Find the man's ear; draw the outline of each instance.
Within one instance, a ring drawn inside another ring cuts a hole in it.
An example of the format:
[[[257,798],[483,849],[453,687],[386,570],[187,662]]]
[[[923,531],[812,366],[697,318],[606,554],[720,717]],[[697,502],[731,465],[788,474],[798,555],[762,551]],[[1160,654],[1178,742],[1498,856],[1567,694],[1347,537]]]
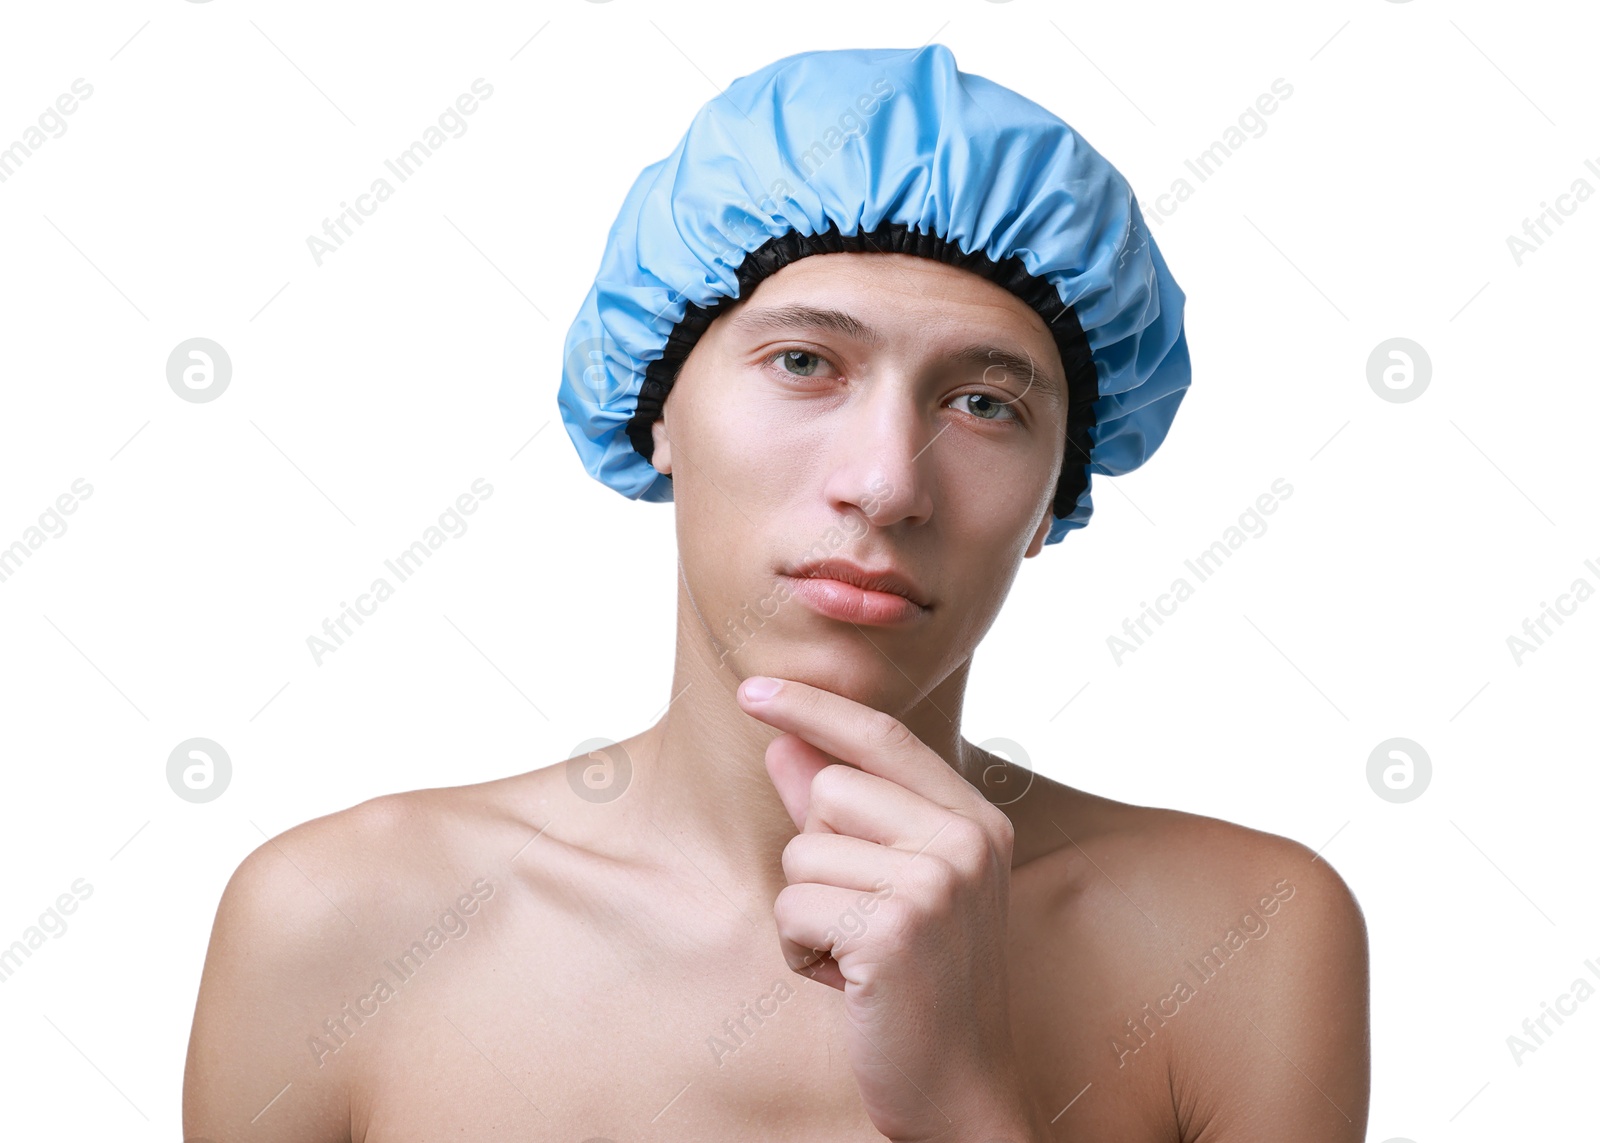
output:
[[[651,464],[659,473],[671,475],[671,443],[668,435],[664,416],[654,421],[651,426],[653,445]]]
[[[1023,558],[1030,558],[1039,554],[1042,550],[1046,538],[1053,523],[1053,515],[1052,506],[1047,506],[1041,522]]]

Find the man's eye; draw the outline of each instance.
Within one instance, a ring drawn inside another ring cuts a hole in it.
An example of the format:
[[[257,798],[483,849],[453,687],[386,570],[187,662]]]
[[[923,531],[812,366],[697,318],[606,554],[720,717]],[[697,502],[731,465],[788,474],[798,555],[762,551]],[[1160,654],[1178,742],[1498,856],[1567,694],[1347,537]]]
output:
[[[976,407],[970,406],[965,410],[978,418],[998,421],[1019,420],[1018,415],[1011,402],[983,393],[969,393],[959,395],[951,400],[974,402]]]
[[[787,350],[776,354],[774,359],[780,363],[785,372],[798,376],[813,376],[817,368],[826,362],[820,355],[802,350]]]

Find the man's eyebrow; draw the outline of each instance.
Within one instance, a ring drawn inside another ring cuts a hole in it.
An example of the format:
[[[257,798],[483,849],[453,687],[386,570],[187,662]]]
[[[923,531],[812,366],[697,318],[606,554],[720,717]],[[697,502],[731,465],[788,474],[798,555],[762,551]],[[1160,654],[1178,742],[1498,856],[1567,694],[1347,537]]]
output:
[[[883,339],[877,331],[844,311],[800,305],[786,305],[740,313],[732,319],[732,324],[747,331],[827,329],[873,345],[881,344]]]
[[[740,312],[730,323],[748,332],[821,329],[833,331],[871,345],[881,345],[884,339],[877,330],[844,311],[803,305],[787,305]],[[1035,388],[1059,407],[1065,404],[1064,384],[1041,363],[1026,355],[998,346],[976,344],[964,347],[946,355],[947,360],[960,365],[1001,368],[1026,389]]]

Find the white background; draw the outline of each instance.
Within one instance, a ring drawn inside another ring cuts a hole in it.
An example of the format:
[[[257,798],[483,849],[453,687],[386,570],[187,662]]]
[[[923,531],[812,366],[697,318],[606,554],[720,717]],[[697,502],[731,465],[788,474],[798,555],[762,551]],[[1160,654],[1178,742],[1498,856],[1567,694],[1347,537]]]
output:
[[[1582,6],[1402,3],[1064,5],[1037,3],[287,5],[215,2],[7,6],[0,28],[0,146],[10,145],[81,76],[94,92],[0,187],[3,310],[0,547],[18,539],[80,477],[94,493],[0,588],[5,783],[0,805],[0,945],[16,939],[78,877],[94,894],[0,989],[0,1136],[176,1140],[184,1053],[213,910],[231,870],[270,834],[385,792],[478,781],[553,763],[589,737],[623,738],[652,723],[669,697],[675,571],[671,506],[632,502],[587,477],[554,404],[564,331],[592,279],[609,225],[636,171],[670,151],[696,110],[735,77],[805,48],[950,46],[962,68],[1011,86],[1060,114],[1127,175],[1183,290],[1195,379],[1167,442],[1143,470],[1095,485],[1093,523],[1029,562],[976,662],[964,731],[1021,742],[1034,768],[1094,793],[1239,821],[1320,848],[1362,901],[1373,953],[1374,1140],[1576,1139],[1600,1052],[1600,997],[1517,1065],[1505,1040],[1600,959],[1594,885],[1595,697],[1600,601],[1587,601],[1519,666],[1506,639],[1600,560],[1594,465],[1597,199],[1585,201],[1519,266],[1506,240],[1581,177],[1600,189],[1592,26]],[[495,490],[458,535],[320,667],[305,641],[480,476]],[[495,91],[452,139],[320,267],[305,242],[481,76]],[[1105,642],[1281,476],[1293,497],[1120,666]],[[168,752],[194,735],[216,739],[233,759],[231,786],[208,804],[183,802],[166,784]],[[212,403],[180,401],[165,380],[168,353],[191,336],[217,340],[234,364],[230,387]],[[1368,786],[1368,753],[1395,735],[1421,743],[1434,769],[1421,797],[1395,805]],[[1380,400],[1366,380],[1369,353],[1391,336],[1425,347],[1433,380],[1413,402]],[[1203,184],[1185,168],[1281,77],[1294,94]],[[1162,218],[1155,201],[1184,176],[1195,193]]]

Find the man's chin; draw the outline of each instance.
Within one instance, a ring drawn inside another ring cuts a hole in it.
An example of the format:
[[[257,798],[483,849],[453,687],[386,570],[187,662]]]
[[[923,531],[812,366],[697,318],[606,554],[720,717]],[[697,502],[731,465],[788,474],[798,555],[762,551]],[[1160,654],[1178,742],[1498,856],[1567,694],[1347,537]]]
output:
[[[907,677],[916,678],[917,673],[909,663],[899,664],[900,670],[879,652],[863,642],[858,650],[829,641],[810,646],[785,648],[778,654],[747,655],[730,658],[729,663],[738,679],[760,675],[801,682],[838,694],[878,710],[902,707],[917,697],[917,691]]]

